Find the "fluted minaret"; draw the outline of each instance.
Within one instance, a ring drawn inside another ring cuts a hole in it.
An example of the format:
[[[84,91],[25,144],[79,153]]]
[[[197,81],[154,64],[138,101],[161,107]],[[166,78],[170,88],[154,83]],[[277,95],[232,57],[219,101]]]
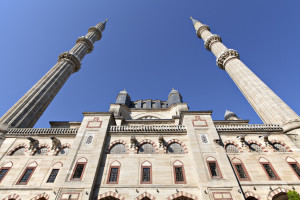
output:
[[[283,128],[285,132],[295,129],[300,127],[300,119],[298,115],[286,104],[263,82],[259,78],[239,59],[239,55],[237,51],[232,49],[229,49],[222,44],[222,41],[220,36],[211,33],[209,26],[203,24],[198,21],[191,18],[193,22],[196,33],[198,37],[204,40],[204,45],[206,49],[213,52],[217,59],[216,60],[217,65],[222,69],[226,71],[241,91],[264,123],[269,124],[280,124]]]
[[[37,121],[43,113],[59,91],[71,75],[79,70],[81,66],[81,61],[86,54],[90,53],[93,49],[95,42],[101,39],[105,27],[106,21],[100,23],[95,26],[90,28],[85,36],[79,37],[76,42],[76,45],[68,52],[64,52],[59,56],[58,61],[28,92],[12,107],[1,117],[0,122],[0,131],[4,132],[9,127],[30,128],[34,126]]]

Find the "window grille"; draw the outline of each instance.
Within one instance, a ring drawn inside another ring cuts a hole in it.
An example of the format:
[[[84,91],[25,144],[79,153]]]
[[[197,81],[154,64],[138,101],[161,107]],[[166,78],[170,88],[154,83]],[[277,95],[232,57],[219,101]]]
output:
[[[185,153],[183,148],[180,144],[176,143],[174,143],[170,144],[167,148],[167,153],[172,154],[183,154]]]
[[[43,148],[39,148],[36,153],[35,155],[47,155],[48,150],[47,147],[41,147]]]
[[[142,145],[139,147],[139,149],[138,153],[141,154],[154,154],[155,152],[155,150],[152,144],[146,143]]]
[[[277,179],[277,176],[276,175],[269,164],[262,164],[270,179]]]
[[[208,143],[208,139],[206,135],[201,135],[201,139],[203,144],[207,144]]]
[[[59,169],[52,169],[52,170],[47,181],[47,183],[54,183],[54,182],[59,171]]]
[[[64,148],[60,150],[59,151],[57,155],[60,156],[64,156],[68,154],[70,149],[67,147]]]
[[[124,144],[117,144],[113,146],[110,151],[110,154],[126,154],[126,148]]]
[[[175,172],[176,182],[184,182],[183,168],[181,167],[175,167]]]
[[[258,145],[254,143],[253,143],[251,144],[250,145],[250,150],[253,151],[260,153],[262,152],[262,148]]]
[[[226,153],[239,153],[239,152],[238,148],[234,145],[232,144],[228,144],[225,149],[226,149]]]
[[[209,163],[209,167],[211,174],[212,178],[220,178],[220,174],[218,169],[217,164],[216,162],[209,162],[208,165]]]
[[[9,168],[2,168],[0,172],[0,183],[5,176],[9,170]]]
[[[17,156],[21,156],[25,154],[25,147],[22,147],[18,148],[18,149],[14,151],[12,155]]]
[[[93,135],[89,135],[86,140],[86,144],[92,144],[93,139]]]
[[[240,179],[248,179],[247,175],[242,165],[243,164],[235,164],[235,167]]]
[[[300,178],[300,169],[297,163],[289,163],[292,168],[299,178]],[[0,180],[1,182],[1,178]]]
[[[111,168],[110,172],[109,181],[111,183],[116,183],[118,179],[118,172],[119,168]]]
[[[85,164],[77,164],[75,170],[74,175],[73,173],[72,179],[81,179],[82,174],[85,166]]]
[[[148,167],[143,167],[142,182],[150,182],[151,180],[150,168]]]
[[[34,168],[27,168],[25,171],[25,172],[21,178],[18,183],[21,184],[26,184],[29,180],[29,179],[31,176],[34,170]]]
[[[273,144],[273,149],[274,147],[275,151],[280,152],[286,152],[286,148],[282,145],[278,143],[274,143],[276,144]]]

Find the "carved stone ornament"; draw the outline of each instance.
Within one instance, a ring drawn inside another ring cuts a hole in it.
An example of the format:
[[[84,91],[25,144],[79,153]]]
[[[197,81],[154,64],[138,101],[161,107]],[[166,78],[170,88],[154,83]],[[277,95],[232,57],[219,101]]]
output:
[[[238,58],[239,60],[239,55],[237,51],[232,49],[228,49],[226,50],[222,53],[219,56],[216,60],[216,62],[219,67],[220,68],[224,70],[225,70],[225,66],[228,61],[233,58]]]
[[[165,145],[165,141],[163,135],[160,135],[159,138],[159,147],[164,147]]]
[[[87,54],[88,53],[92,52],[92,51],[94,47],[93,42],[91,41],[92,40],[84,36],[81,37],[79,37],[76,42],[77,43],[84,43],[86,46],[87,44],[88,50]]]
[[[27,138],[30,142],[30,144],[28,150],[32,150],[37,149],[39,145],[39,141],[35,139],[34,139],[31,137],[27,137]]]
[[[196,33],[198,37],[198,38],[202,39],[201,34],[204,30],[206,30],[210,31],[210,29],[208,25],[203,25],[199,27]]]
[[[65,60],[66,60],[72,63],[75,68],[75,72],[79,71],[79,70],[81,66],[81,62],[79,57],[75,54],[71,52],[64,52],[60,54],[58,60],[58,61]]]
[[[213,43],[218,42],[222,42],[222,40],[220,36],[218,35],[211,35],[211,36],[207,38],[204,44],[205,48],[210,51],[211,51],[211,47]]]
[[[51,150],[55,150],[60,148],[61,147],[61,143],[60,140],[54,137],[50,137],[52,141],[52,146]]]
[[[101,30],[96,27],[90,27],[88,31],[89,32],[95,32],[97,35],[97,40],[96,38],[97,41],[101,39],[102,35],[101,31],[99,31]]]
[[[136,147],[138,142],[137,141],[136,137],[133,135],[130,136],[131,148]]]

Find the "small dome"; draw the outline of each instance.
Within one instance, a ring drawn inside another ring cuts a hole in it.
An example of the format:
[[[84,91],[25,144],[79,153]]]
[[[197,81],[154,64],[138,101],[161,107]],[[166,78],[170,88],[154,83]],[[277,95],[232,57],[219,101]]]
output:
[[[119,94],[128,94],[126,90],[124,89],[122,92],[121,90]]]
[[[168,97],[170,97],[170,95],[175,94],[179,94],[178,90],[175,90],[174,87],[170,93],[169,93]]]
[[[239,120],[239,119],[236,114],[228,110],[227,109],[224,116],[225,120]]]

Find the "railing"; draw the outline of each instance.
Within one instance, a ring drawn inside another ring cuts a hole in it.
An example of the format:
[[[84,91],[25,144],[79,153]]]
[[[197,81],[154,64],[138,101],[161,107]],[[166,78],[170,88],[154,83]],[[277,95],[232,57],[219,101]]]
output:
[[[273,124],[251,124],[247,125],[215,125],[217,131],[280,131],[284,130],[279,126],[281,125]]]
[[[78,128],[10,128],[8,134],[25,135],[41,135],[46,134],[44,135],[51,134],[77,134],[78,130]]]
[[[110,126],[110,132],[186,132],[186,130],[185,126],[181,125],[141,125],[139,126]]]

